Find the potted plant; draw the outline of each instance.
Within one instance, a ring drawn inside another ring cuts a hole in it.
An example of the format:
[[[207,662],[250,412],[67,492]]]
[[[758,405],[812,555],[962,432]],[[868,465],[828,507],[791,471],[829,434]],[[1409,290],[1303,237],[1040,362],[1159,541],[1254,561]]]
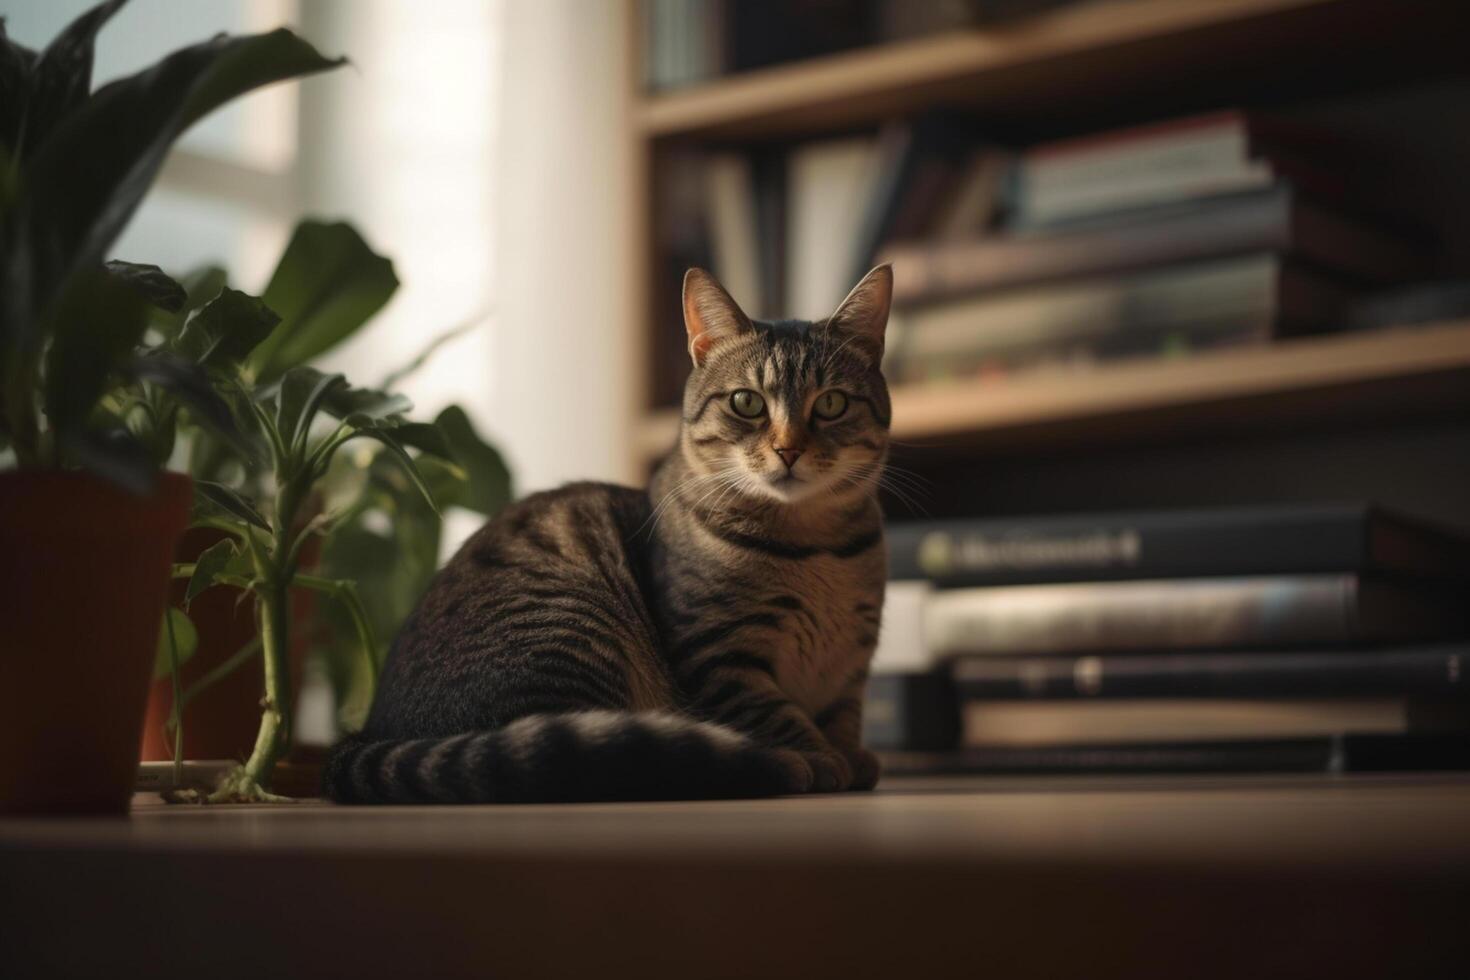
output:
[[[148,674],[157,652],[173,540],[187,520],[191,496],[187,477],[157,473],[157,456],[104,401],[119,377],[147,383],[201,423],[217,424],[229,440],[231,413],[188,360],[159,355],[148,338],[151,323],[183,307],[185,291],[153,266],[103,261],[158,172],[169,147],[188,126],[218,106],[258,86],[337,66],[286,30],[251,36],[222,36],[175,52],[149,69],[91,91],[93,38],[122,2],[111,0],[80,16],[39,53],[12,42],[0,27],[0,452],[9,472],[0,473],[0,587],[6,596],[5,641],[0,651],[0,811],[117,811],[131,796]]]
[[[356,333],[390,298],[399,284],[389,260],[375,253],[350,225],[309,220],[298,224],[259,300],[228,289],[225,271],[209,266],[187,275],[184,282],[205,284],[218,298],[170,326],[186,358],[205,347],[215,352],[206,365],[213,385],[252,385],[277,379],[286,369],[314,357]],[[238,592],[225,585],[201,595],[187,592],[187,582],[178,581],[172,597],[197,626],[197,647],[179,647],[180,671],[172,671],[166,658],[160,660],[150,693],[142,751],[144,760],[217,760],[246,757],[254,743],[263,690],[259,672],[243,669],[260,651],[254,611]],[[259,498],[267,492],[269,472],[208,432],[190,428],[190,470],[197,479],[234,486],[247,496]],[[187,565],[228,535],[214,527],[194,526],[181,539],[176,560]],[[299,681],[307,648],[303,637],[293,638],[288,667],[295,689]],[[299,619],[313,614],[315,595],[299,588],[293,597]],[[320,541],[309,538],[301,554],[306,569],[315,564]],[[183,708],[192,706],[190,725],[180,725]]]
[[[275,765],[291,743],[292,690],[288,656],[293,620],[290,598],[293,588],[315,591],[344,610],[352,629],[352,647],[364,660],[364,675],[376,677],[378,648],[352,579],[331,579],[303,572],[300,557],[317,535],[329,534],[340,515],[328,510],[302,520],[339,451],[354,439],[376,441],[428,507],[438,513],[437,502],[410,448],[448,462],[453,454],[441,428],[405,419],[408,400],[390,393],[350,387],[341,374],[326,374],[305,365],[289,369],[278,382],[251,386],[245,374],[226,390],[269,449],[269,479],[257,500],[222,484],[197,480],[201,508],[195,523],[222,531],[228,536],[203,552],[195,562],[176,569],[176,575],[187,577],[189,597],[220,584],[247,591],[254,597],[264,684],[259,731],[251,754],[207,795],[184,794],[211,802],[255,802],[281,799],[269,791]]]

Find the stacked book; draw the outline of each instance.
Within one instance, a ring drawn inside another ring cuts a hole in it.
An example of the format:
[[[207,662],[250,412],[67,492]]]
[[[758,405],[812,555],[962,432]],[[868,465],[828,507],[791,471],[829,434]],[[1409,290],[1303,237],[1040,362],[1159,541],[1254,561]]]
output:
[[[895,312],[890,338],[889,379],[911,383],[973,377],[992,379],[1031,369],[1068,369],[1122,356],[1164,356],[1338,327],[1359,293],[1424,274],[1427,256],[1412,239],[1337,203],[1364,196],[1339,177],[1361,154],[1320,134],[1251,113],[1230,111],[1032,147],[1013,159],[1000,224],[967,237],[892,243],[881,256],[895,265]]]
[[[890,529],[890,598],[870,695],[866,734],[875,748],[906,751],[895,765],[990,769],[1120,769],[1414,768],[1470,765],[1470,602],[1470,539],[1369,505],[1343,505],[1244,508],[898,525]]]

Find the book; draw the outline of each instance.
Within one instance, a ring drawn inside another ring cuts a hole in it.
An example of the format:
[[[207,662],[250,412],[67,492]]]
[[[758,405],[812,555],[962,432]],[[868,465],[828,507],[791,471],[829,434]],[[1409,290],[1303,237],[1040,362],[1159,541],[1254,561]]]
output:
[[[888,581],[884,594],[879,637],[870,667],[873,673],[901,673],[927,670],[934,665],[934,659],[924,647],[922,641],[923,610],[933,589],[928,582],[910,580]]]
[[[886,528],[891,579],[927,579],[947,587],[1130,579],[1341,572],[1379,572],[1411,576],[1470,577],[1470,540],[1460,531],[1435,525],[1368,503],[1317,503],[895,523]]]
[[[963,657],[952,666],[955,686],[962,697],[990,700],[1249,697],[1390,695],[1447,698],[1470,696],[1470,644],[1458,643],[1394,649],[1287,650],[1067,657]]]
[[[1136,208],[1267,187],[1284,176],[1335,199],[1346,195],[1340,177],[1311,158],[1339,160],[1321,134],[1309,134],[1253,113],[1226,111],[1047,143],[1032,148],[1021,155],[1017,172],[1017,226],[1046,227]]]
[[[941,752],[888,751],[879,753],[885,773],[915,775],[983,774],[1193,773],[1242,772],[1327,772],[1446,771],[1470,769],[1470,736],[1450,733],[1431,734],[1340,734],[1306,738],[1056,746],[997,746]]]
[[[1067,702],[966,700],[961,704],[962,741],[965,746],[1019,746],[1070,745],[1328,736],[1345,733],[1463,732],[1470,729],[1470,702],[1443,704],[1380,696],[1376,697],[1298,699],[1134,699],[1071,701]]]
[[[863,744],[874,749],[941,750],[957,746],[960,735],[960,712],[956,685],[947,671],[931,671],[872,675],[865,692],[863,720]]]
[[[877,14],[872,0],[730,0],[723,5],[726,35],[726,64],[729,71],[736,72],[765,67],[852,49],[872,42],[877,34]]]
[[[656,180],[661,196],[652,227],[659,261],[655,269],[656,287],[652,293],[660,340],[651,346],[655,369],[650,373],[654,383],[653,398],[655,404],[678,405],[681,398],[689,364],[681,298],[682,281],[686,270],[693,266],[709,268],[712,263],[706,207],[707,191],[703,154],[679,148],[661,157],[657,164]]]
[[[1344,324],[1349,329],[1376,329],[1463,319],[1470,316],[1470,279],[1451,279],[1419,284],[1361,298],[1353,302],[1345,313]]]
[[[1026,287],[942,303],[896,309],[891,317],[893,338],[885,370],[892,382],[916,383],[976,373],[990,366],[1017,367],[1056,357],[1059,352],[1081,349],[1098,358],[1167,351],[1172,340],[1183,338],[1201,344],[1262,342],[1276,335],[1303,332],[1330,321],[1344,305],[1348,293],[1330,280],[1268,252],[1058,284]]]
[[[1284,576],[1254,576],[997,586],[934,591],[923,609],[923,642],[934,656],[963,655],[1079,654],[1109,651],[1156,651],[1391,642],[1444,639],[1464,633],[1466,615],[1452,596],[1442,597],[1422,586],[1345,573]]]
[[[938,208],[961,178],[975,148],[970,123],[954,114],[933,111],[909,122],[891,124],[879,132],[872,187],[858,223],[854,249],[850,257],[849,280],[855,283],[871,268],[887,243],[896,238],[927,231]]]
[[[1427,267],[1423,252],[1398,236],[1308,200],[1292,186],[1283,184],[1263,190],[1210,198],[1181,207],[1131,213],[1110,224],[1040,232],[1021,232],[888,247],[882,258],[894,265],[894,302],[899,305],[931,301],[944,297],[1071,278],[1101,275],[1241,253],[1267,251],[1290,254],[1294,258],[1371,282],[1396,282],[1421,272]]]
[[[759,317],[774,304],[763,295],[753,181],[749,157],[742,154],[723,153],[711,155],[706,164],[708,211],[712,272],[739,305]]]
[[[642,5],[641,50],[645,86],[652,90],[669,89],[704,81],[725,73],[726,15],[723,0],[646,0]]]
[[[786,216],[787,294],[784,307],[788,315],[819,319],[834,311],[856,280],[849,277],[854,264],[853,250],[864,206],[874,193],[877,167],[877,145],[873,139],[858,137],[808,142],[793,150],[787,163],[788,201]]]
[[[972,151],[968,162],[960,169],[950,194],[942,203],[931,229],[933,238],[940,242],[967,242],[988,231],[1002,220],[1007,205],[1010,180],[1014,165],[1013,155],[1007,151],[993,147],[982,147]],[[925,254],[922,247],[889,246],[880,257],[880,261],[892,261],[891,255]],[[895,300],[901,298],[895,278]],[[895,265],[895,276],[902,274]]]
[[[763,309],[745,311],[757,318],[790,315],[783,307],[787,297],[787,278],[788,182],[787,171],[788,155],[783,149],[766,147],[755,150],[750,155],[751,174],[755,200],[755,221],[760,261],[760,293]]]

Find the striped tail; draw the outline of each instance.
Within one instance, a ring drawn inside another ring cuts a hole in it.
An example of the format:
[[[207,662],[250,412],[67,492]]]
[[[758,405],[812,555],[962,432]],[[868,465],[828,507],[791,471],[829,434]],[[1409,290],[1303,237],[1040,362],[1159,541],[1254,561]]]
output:
[[[377,740],[357,734],[344,739],[331,749],[323,773],[323,790],[329,798],[342,803],[505,803],[744,798],[799,792],[810,782],[810,772],[793,752],[762,747],[732,729],[670,713],[631,713],[600,710],[527,716],[500,729],[440,738]]]

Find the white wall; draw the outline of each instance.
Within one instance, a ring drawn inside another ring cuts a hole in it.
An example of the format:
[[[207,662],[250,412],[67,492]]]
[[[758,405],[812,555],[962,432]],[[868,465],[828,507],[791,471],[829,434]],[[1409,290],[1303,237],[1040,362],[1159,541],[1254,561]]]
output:
[[[632,360],[636,353],[626,321],[633,273],[627,249],[630,238],[630,145],[627,139],[627,50],[621,3],[572,0],[513,0],[505,5],[496,222],[500,312],[493,340],[495,375],[491,416],[513,460],[519,486],[528,491],[582,478],[636,481],[630,465]]]
[[[376,247],[394,257],[405,286],[376,325],[332,359],[337,368],[367,380],[406,358],[433,332],[482,307],[494,311],[487,328],[443,351],[406,391],[427,412],[459,400],[508,457],[521,494],[576,479],[629,480],[631,344],[625,339],[631,269],[625,250],[629,224],[626,92],[627,53],[620,3],[573,0],[436,0],[431,18],[415,0],[338,1],[303,5],[303,33],[329,48],[350,55],[355,67],[307,84],[302,105],[304,198],[312,212],[354,220]],[[472,527],[452,527],[456,539]]]

